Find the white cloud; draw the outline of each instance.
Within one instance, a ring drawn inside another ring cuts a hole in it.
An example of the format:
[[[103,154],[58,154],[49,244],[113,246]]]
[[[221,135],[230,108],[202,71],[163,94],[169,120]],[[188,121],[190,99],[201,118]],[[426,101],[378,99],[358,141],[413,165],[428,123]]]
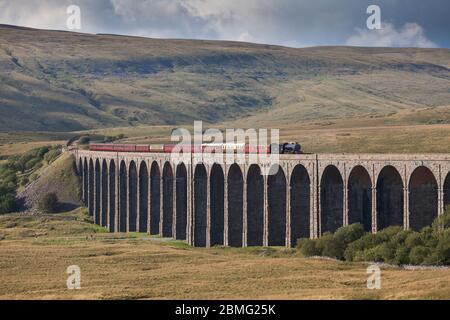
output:
[[[291,11],[284,7],[296,1],[290,0],[282,2],[271,0],[170,0],[147,0],[143,1],[123,0],[110,0],[116,15],[121,18],[123,24],[127,26],[135,33],[140,30],[140,35],[163,37],[173,37],[196,38],[253,42],[258,43],[285,44],[295,44],[300,47],[298,29],[285,24],[290,20],[282,18],[286,11]],[[148,32],[142,34],[142,27],[145,23]],[[128,35],[131,30],[127,30]]]
[[[66,12],[64,6],[55,6],[52,1],[45,1],[31,0],[27,3],[21,0],[13,1],[0,1],[0,23],[25,26],[35,28],[61,29],[65,26]]]
[[[348,38],[346,42],[347,45],[358,46],[385,47],[424,47],[426,48],[437,47],[436,44],[426,38],[424,30],[418,23],[407,23],[398,30],[391,23],[383,23],[381,30],[356,29],[356,34]]]
[[[81,32],[96,33],[111,33],[162,38],[176,38],[230,40],[284,45],[294,47],[301,47],[319,45],[337,45],[344,44],[374,46],[406,46],[435,47],[436,44],[428,40],[419,24],[406,24],[398,30],[392,24],[385,24],[382,31],[372,31],[353,28],[366,22],[366,7],[362,2],[370,0],[344,0],[340,1],[326,0],[141,0],[0,0],[0,23],[5,23],[47,29],[59,29],[66,30],[67,6],[75,3],[81,7]],[[389,19],[399,25],[409,21],[419,21],[438,42],[443,40],[439,38],[442,28],[433,27],[436,14],[422,14],[428,18],[422,20],[418,17],[406,18],[406,14],[401,10],[392,10]],[[440,13],[446,10],[441,4]],[[443,3],[449,0],[435,0]],[[410,0],[415,3],[421,0]]]

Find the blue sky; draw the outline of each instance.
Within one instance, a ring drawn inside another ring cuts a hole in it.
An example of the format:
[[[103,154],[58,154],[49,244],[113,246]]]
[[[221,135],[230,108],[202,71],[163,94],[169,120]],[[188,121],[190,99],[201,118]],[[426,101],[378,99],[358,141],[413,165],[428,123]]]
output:
[[[450,47],[450,1],[444,0],[318,0],[95,0],[0,0],[0,23],[48,29],[66,29],[67,7],[73,3],[81,8],[81,32],[122,34],[162,38],[175,38],[233,40],[301,47],[321,45],[349,45],[403,47]],[[370,30],[366,28],[367,7],[372,4],[380,6],[383,26],[382,30]]]

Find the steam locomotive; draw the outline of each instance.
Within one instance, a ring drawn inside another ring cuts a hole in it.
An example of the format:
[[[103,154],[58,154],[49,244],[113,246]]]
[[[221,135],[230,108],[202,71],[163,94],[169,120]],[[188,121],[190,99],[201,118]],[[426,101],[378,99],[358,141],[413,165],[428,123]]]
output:
[[[301,154],[302,153],[301,145],[296,142],[290,142],[281,144],[261,145],[254,146],[249,144],[229,143],[208,143],[199,145],[195,145],[155,144],[121,144],[89,143],[89,150],[94,151],[123,152],[156,153],[170,153],[174,152],[193,153],[204,152],[217,153],[219,152],[224,153],[228,152],[250,154],[277,154]]]

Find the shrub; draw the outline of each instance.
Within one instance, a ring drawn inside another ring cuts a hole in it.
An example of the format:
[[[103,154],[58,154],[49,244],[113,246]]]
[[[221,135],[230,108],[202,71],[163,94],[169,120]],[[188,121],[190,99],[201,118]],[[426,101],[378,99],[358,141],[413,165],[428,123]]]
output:
[[[438,265],[442,264],[439,260],[437,253],[435,249],[432,249],[429,255],[425,257],[425,258],[423,262],[424,265]],[[448,263],[447,264],[448,266]]]
[[[409,264],[410,262],[410,249],[403,245],[397,246],[395,254],[395,255],[392,261],[392,263],[399,265]]]
[[[321,254],[321,252],[317,249],[316,244],[316,240],[308,239],[300,239],[298,242],[297,246],[300,248],[302,254],[306,257],[313,256],[317,256]]]
[[[438,264],[442,264],[449,265],[450,263],[450,229],[447,229],[444,233],[439,239],[439,241],[436,246],[435,251],[436,259]]]
[[[81,138],[80,136],[79,143],[79,144],[84,145],[89,144],[90,140],[90,137],[88,136],[82,136]]]
[[[389,241],[379,245],[379,253],[383,261],[387,263],[394,263],[395,256],[397,248],[394,242],[391,242]]]
[[[56,194],[52,192],[48,193],[46,193],[40,200],[38,206],[41,211],[48,213],[52,213],[56,212],[58,204],[58,199]]]
[[[15,197],[13,194],[9,193],[0,196],[0,214],[8,213],[13,212],[16,210],[16,204]]]
[[[368,233],[367,233],[357,240],[349,244],[346,249],[344,253],[344,256],[345,260],[350,261],[358,261],[365,260],[361,258],[364,254],[363,252],[368,249],[374,248],[377,244],[376,239],[376,235]]]
[[[52,162],[61,154],[61,150],[59,149],[53,149],[51,150],[45,154],[44,159],[48,162],[46,163],[50,163]]]
[[[408,237],[410,235],[414,232],[410,230],[400,230],[398,233],[394,234],[390,240],[388,240],[396,245],[403,245]]]
[[[359,223],[355,223],[348,226],[339,228],[335,233],[334,236],[337,240],[338,239],[343,242],[346,246],[352,242],[353,242],[359,239],[364,236],[365,231],[363,225]]]
[[[41,161],[41,159],[39,158],[32,158],[24,164],[24,171],[27,170],[35,168],[37,168]]]
[[[437,264],[450,265],[450,211],[433,221],[432,226],[423,228],[420,232],[405,230],[400,226],[392,226],[380,231],[375,234],[365,233],[361,224],[355,224],[345,227],[339,228],[334,234],[330,233],[323,234],[318,240],[300,239],[297,246],[304,256],[320,255],[342,259],[348,261],[368,261],[383,262],[393,264],[424,264],[435,265]]]
[[[36,155],[38,159],[43,159],[44,155],[50,151],[50,147],[49,146],[45,146],[40,148],[39,149]]]
[[[435,248],[438,243],[438,239],[435,234],[432,227],[426,227],[425,229],[424,227],[420,233],[422,242],[424,246]]]
[[[342,239],[336,239],[333,234],[328,232],[323,234],[320,238],[316,240],[316,247],[318,251],[319,251],[321,255],[334,258],[341,259],[343,258],[343,254],[345,247],[345,245]]]
[[[381,244],[377,246],[358,251],[356,253],[353,261],[369,261],[380,262],[384,261],[383,258],[381,250]]]
[[[5,194],[10,193],[10,189],[6,186],[0,183],[0,196],[5,195]]]
[[[15,160],[13,166],[15,167],[23,173],[26,169],[26,163],[32,159],[33,157],[34,156],[28,153],[21,156],[16,162]]]
[[[431,249],[427,247],[423,246],[417,246],[413,248],[412,248],[410,253],[409,256],[409,263],[416,265],[419,265],[424,263],[424,262],[431,253]]]
[[[421,233],[417,232],[411,232],[407,237],[405,240],[405,246],[411,250],[413,248],[424,244],[423,242]]]
[[[389,227],[384,229],[376,233],[375,238],[375,243],[380,244],[384,242],[388,241],[394,236],[399,233],[403,231],[403,228],[400,226],[391,226]]]
[[[433,221],[432,228],[434,233],[439,234],[443,232],[446,229],[450,228],[450,208],[447,208],[447,211],[441,216],[440,216]]]
[[[103,139],[103,143],[110,143],[115,141],[115,137],[111,136],[105,136]]]
[[[307,244],[305,243],[311,240],[308,238],[299,238],[296,243],[296,247],[298,250],[302,250],[301,249],[304,244]]]
[[[0,173],[0,177],[2,177],[4,179],[10,176],[11,176],[15,175],[17,170],[14,170],[10,168],[8,168],[5,166],[6,167],[2,167],[2,169]]]
[[[120,134],[116,136],[104,136],[103,141],[104,143],[108,143],[116,141],[124,138],[125,136],[124,134]]]
[[[38,179],[39,175],[36,173],[34,173],[30,175],[29,179],[30,181],[34,181]]]
[[[21,177],[19,182],[21,186],[26,186],[24,185],[28,184],[29,180],[29,178],[27,177]]]
[[[15,187],[17,183],[17,177],[15,173],[11,175],[9,175],[3,178],[3,185],[8,186],[8,188],[15,188]]]

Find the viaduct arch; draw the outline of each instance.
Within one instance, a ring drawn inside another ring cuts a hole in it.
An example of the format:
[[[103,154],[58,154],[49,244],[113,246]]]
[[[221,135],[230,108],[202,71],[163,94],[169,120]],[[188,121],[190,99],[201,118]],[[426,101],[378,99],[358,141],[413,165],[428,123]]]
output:
[[[169,154],[147,154],[74,150],[78,172],[82,178],[82,199],[96,223],[108,228],[112,232],[145,232],[186,241],[195,246],[293,246],[300,237],[318,238],[325,232],[333,232],[339,227],[360,222],[366,231],[376,232],[390,226],[399,225],[406,229],[418,230],[430,225],[436,217],[443,214],[446,206],[450,206],[450,155],[281,155],[277,174],[266,176],[261,174],[263,164],[258,162],[204,163],[172,163]]]

